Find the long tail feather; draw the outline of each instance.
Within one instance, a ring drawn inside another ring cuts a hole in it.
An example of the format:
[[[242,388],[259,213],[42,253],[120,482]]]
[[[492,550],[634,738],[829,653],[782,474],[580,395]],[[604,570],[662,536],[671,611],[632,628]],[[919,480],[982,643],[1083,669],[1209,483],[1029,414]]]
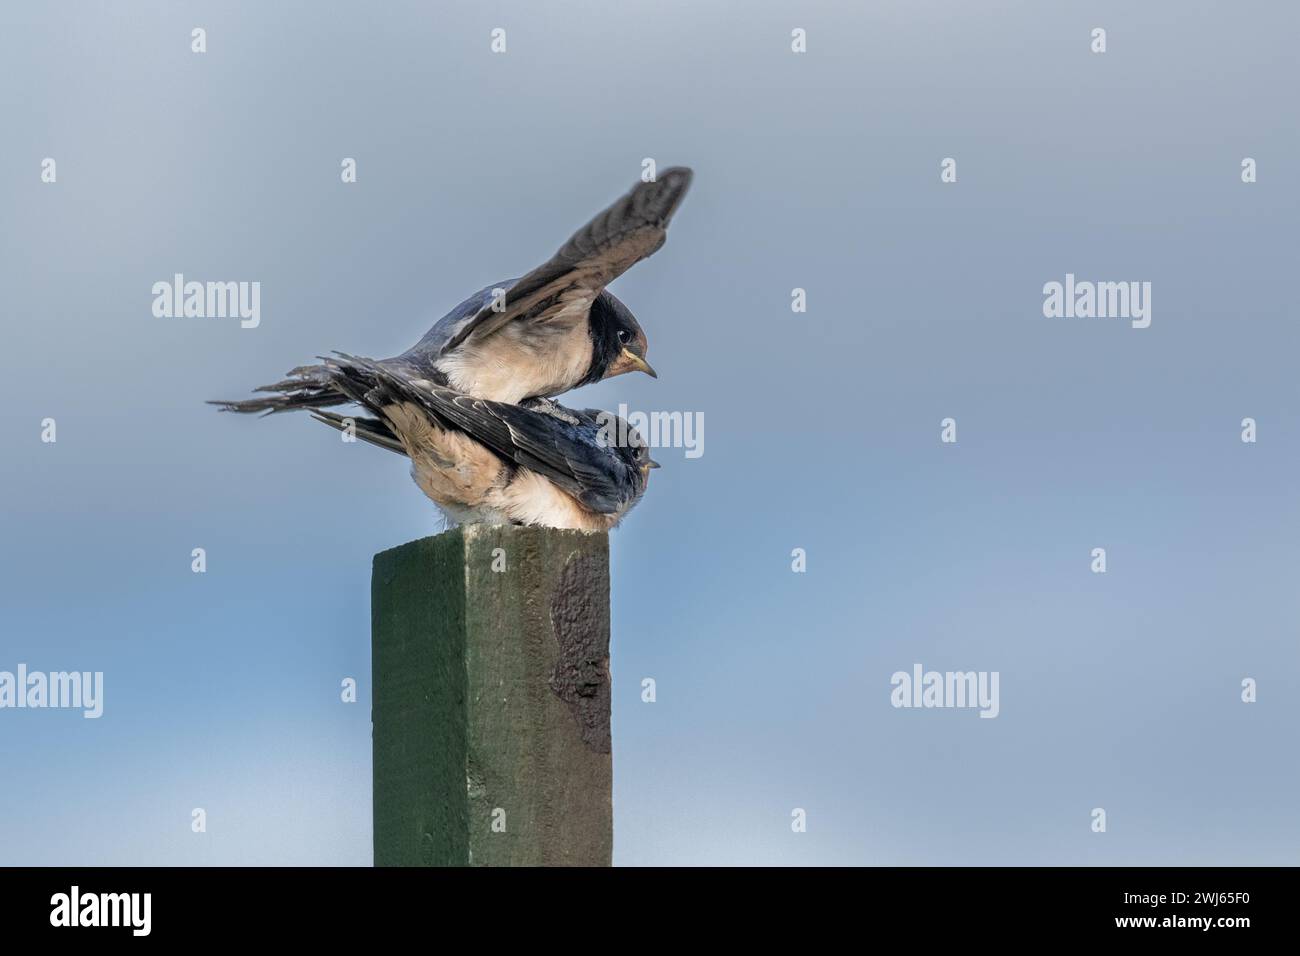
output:
[[[282,381],[255,389],[256,392],[273,394],[241,400],[220,400],[207,402],[225,411],[244,413],[275,413],[303,409],[317,409],[346,403],[349,399],[334,386],[332,373],[326,366],[316,365],[297,368],[288,373],[288,377]]]
[[[314,419],[332,427],[341,432],[348,431],[350,422],[353,433],[362,440],[394,452],[405,457],[407,452],[404,447],[384,422],[374,418],[342,416],[336,413],[313,410],[312,415]]]

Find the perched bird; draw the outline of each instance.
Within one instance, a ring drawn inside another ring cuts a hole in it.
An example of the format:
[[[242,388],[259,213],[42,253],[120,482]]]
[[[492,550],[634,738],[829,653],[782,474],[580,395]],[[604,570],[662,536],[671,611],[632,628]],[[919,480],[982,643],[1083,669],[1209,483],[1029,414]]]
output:
[[[547,262],[518,279],[500,282],[477,292],[438,321],[410,350],[380,363],[413,379],[451,388],[469,396],[507,403],[557,395],[578,386],[635,370],[657,377],[646,358],[647,338],[630,310],[604,287],[664,244],[668,224],[693,179],[689,168],[665,169],[654,182],[642,182],[580,229]],[[230,411],[269,412],[328,407],[347,401],[326,367],[311,365],[293,369],[285,380],[255,390],[266,396],[220,403]]]
[[[639,501],[646,488],[649,470],[656,468],[640,435],[619,417],[593,410],[573,411],[547,399],[532,399],[522,406],[473,398],[445,387],[415,382],[383,362],[341,355],[323,361],[321,374],[345,399],[360,405],[377,417],[348,417],[319,409],[312,416],[342,431],[353,430],[357,438],[410,457],[414,482],[455,522],[534,525],[591,531],[610,530]]]

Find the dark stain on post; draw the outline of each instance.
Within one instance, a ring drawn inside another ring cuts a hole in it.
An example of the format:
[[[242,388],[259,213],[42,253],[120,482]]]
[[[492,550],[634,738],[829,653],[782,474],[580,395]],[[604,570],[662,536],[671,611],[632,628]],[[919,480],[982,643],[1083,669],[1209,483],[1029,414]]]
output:
[[[594,606],[592,596],[600,591],[590,584],[599,571],[597,563],[578,552],[572,552],[563,567],[551,609],[552,628],[559,648],[559,656],[549,683],[552,690],[568,707],[578,725],[582,740],[594,752],[605,754],[611,753],[611,693],[609,669],[609,631],[603,608]]]

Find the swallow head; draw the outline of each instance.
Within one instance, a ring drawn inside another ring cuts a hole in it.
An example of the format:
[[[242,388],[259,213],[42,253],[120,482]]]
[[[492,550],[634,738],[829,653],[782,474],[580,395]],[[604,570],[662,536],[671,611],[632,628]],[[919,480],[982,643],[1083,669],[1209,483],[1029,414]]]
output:
[[[589,320],[593,344],[593,362],[588,381],[592,382],[633,371],[641,371],[657,379],[657,374],[646,359],[648,344],[645,333],[629,309],[609,292],[602,292],[591,305]]]
[[[628,424],[627,429],[627,441],[624,450],[628,463],[639,477],[642,487],[648,482],[649,472],[662,466],[651,458],[648,445],[637,430]]]
[[[609,437],[613,439],[607,445],[626,467],[636,495],[643,492],[648,482],[649,472],[662,466],[650,457],[649,447],[642,435],[624,419],[609,413],[597,412],[587,412],[606,427]]]

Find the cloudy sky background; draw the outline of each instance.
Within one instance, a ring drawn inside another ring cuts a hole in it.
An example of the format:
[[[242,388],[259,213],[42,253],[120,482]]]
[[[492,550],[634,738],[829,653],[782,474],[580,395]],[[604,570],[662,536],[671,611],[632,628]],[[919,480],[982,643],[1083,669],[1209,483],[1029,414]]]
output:
[[[642,158],[695,167],[696,181],[663,249],[612,287],[646,326],[660,380],[625,376],[570,396],[572,404],[703,413],[704,456],[663,450],[646,499],[613,536],[615,862],[623,864],[1294,864],[1300,860],[1297,649],[1300,434],[1296,386],[1297,6],[1286,2],[1034,3],[509,3],[53,5],[24,0],[0,8],[0,276],[4,284],[0,480],[0,669],[104,671],[105,715],[0,710],[0,864],[369,864],[370,860],[369,575],[372,553],[440,528],[396,457],[351,444],[304,418],[245,420],[208,409],[330,348],[378,356],[399,352],[470,291],[530,269],[639,176]],[[919,661],[928,669],[1000,671],[1001,715],[892,709],[889,676]],[[192,279],[261,281],[262,323],[152,317],[150,286],[179,272]],[[1065,277],[1152,282],[1153,324],[1042,317],[1042,285]],[[340,680],[358,679],[360,703],[339,703]],[[359,183],[339,183],[341,158],[358,159]],[[508,54],[488,52],[491,28],[507,29]],[[939,183],[940,159],[957,158],[958,183]],[[1108,549],[1108,574],[1089,573],[1092,548]],[[808,30],[808,54],[790,53],[791,28]],[[208,833],[190,833],[190,808],[207,809]],[[208,29],[208,53],[190,53],[192,27]],[[939,443],[939,422],[956,418],[958,444]],[[58,160],[58,184],[39,182],[42,158]],[[1259,183],[1240,182],[1242,157],[1258,160]],[[791,288],[808,289],[808,313],[791,313]],[[58,444],[39,442],[44,417],[58,420]],[[1108,833],[1090,832],[1091,808],[1107,809]],[[1244,677],[1259,680],[1258,703],[1239,701]],[[1095,26],[1108,29],[1108,53],[1089,52]],[[208,573],[190,573],[192,548],[207,549]],[[1257,444],[1239,441],[1245,416],[1259,421]],[[656,678],[658,702],[640,702],[642,678]],[[807,574],[789,570],[794,547],[807,549]],[[794,807],[807,810],[808,833],[790,832]]]

